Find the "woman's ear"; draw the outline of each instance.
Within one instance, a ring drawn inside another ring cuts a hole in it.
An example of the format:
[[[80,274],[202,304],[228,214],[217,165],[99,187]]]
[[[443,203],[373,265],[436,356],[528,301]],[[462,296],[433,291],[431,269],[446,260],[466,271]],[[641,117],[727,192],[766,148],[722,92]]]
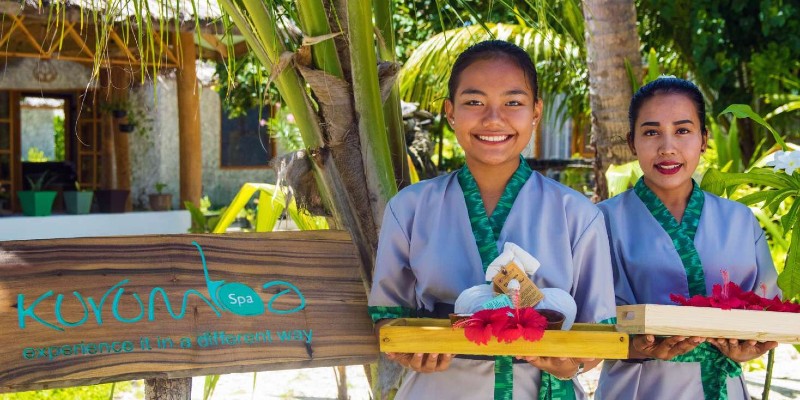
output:
[[[534,107],[534,116],[533,125],[534,127],[540,123],[542,117],[543,105],[543,100],[542,98],[538,98],[536,103]]]
[[[452,101],[449,99],[445,99],[444,104],[445,117],[449,123],[451,127],[453,127],[455,123],[455,118],[453,114],[454,109]]]
[[[701,148],[700,149],[701,153],[705,153],[706,150],[708,145],[708,132],[706,131],[705,130],[701,136],[702,138]]]

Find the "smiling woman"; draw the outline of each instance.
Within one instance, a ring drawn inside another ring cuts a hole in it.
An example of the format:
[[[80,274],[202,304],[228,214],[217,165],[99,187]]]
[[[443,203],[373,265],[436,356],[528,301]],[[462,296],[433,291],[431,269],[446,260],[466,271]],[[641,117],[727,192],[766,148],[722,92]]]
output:
[[[691,178],[707,143],[704,101],[697,87],[688,81],[675,78],[660,78],[639,89],[632,99],[629,112],[630,130],[627,143],[637,157],[644,175],[632,189],[599,204],[605,216],[613,257],[615,293],[618,305],[647,304],[672,304],[671,295],[689,297],[711,293],[713,286],[722,280],[721,270],[726,270],[730,280],[746,291],[757,291],[770,298],[779,293],[776,283],[776,274],[763,231],[749,209],[745,206],[702,191]],[[741,341],[698,337],[638,335],[631,338],[629,356],[633,360],[607,361],[604,365],[595,399],[749,399],[739,363],[759,357],[778,344],[774,342]]]
[[[515,45],[501,41],[486,41],[472,46],[459,56],[453,67],[449,82],[450,94],[445,104],[447,117],[466,155],[466,165],[456,172],[406,187],[388,203],[381,229],[374,280],[369,299],[370,312],[379,327],[392,319],[412,316],[445,318],[454,311],[454,302],[463,291],[486,282],[486,268],[500,255],[498,249],[513,242],[541,262],[541,268],[530,278],[539,288],[559,288],[575,298],[578,322],[599,322],[614,316],[608,243],[601,214],[584,196],[532,171],[520,157],[542,115],[542,101],[538,98],[536,71],[527,53]],[[598,361],[536,357],[515,360],[507,356],[477,359],[449,354],[387,353],[387,357],[409,369],[396,399],[428,398],[433,392],[445,398],[531,398],[550,399],[563,393],[564,399],[585,397],[575,378],[583,361],[591,368]]]

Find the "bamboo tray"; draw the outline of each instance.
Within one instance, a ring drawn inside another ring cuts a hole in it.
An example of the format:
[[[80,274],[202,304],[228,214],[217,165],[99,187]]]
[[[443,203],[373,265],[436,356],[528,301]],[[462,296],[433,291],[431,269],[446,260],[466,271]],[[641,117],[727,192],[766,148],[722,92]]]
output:
[[[520,339],[510,343],[500,343],[494,337],[485,345],[478,345],[466,339],[462,328],[452,328],[449,319],[396,319],[380,328],[380,351],[385,352],[457,354],[475,355],[543,356],[588,358],[623,359],[628,358],[628,335],[616,331],[613,325],[593,324],[574,324],[571,331],[547,330],[540,341],[532,342]]]
[[[766,341],[774,341],[785,343],[800,344],[800,314],[764,311],[738,310],[725,310],[714,308],[645,304],[617,307],[617,331],[633,334],[674,335]]]

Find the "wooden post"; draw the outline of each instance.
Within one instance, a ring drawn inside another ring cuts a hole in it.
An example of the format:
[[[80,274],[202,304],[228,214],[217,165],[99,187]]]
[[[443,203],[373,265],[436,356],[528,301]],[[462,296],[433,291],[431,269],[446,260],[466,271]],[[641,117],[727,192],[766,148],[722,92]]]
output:
[[[116,128],[115,124],[111,116],[107,113],[102,113],[101,132],[97,132],[97,138],[102,137],[101,157],[100,176],[100,189],[115,189],[117,184],[115,171],[116,165],[115,156],[116,156],[114,140]],[[111,87],[113,82],[110,69],[104,69],[100,77],[102,87],[107,89],[102,92],[102,98],[104,103],[110,102],[112,97]]]
[[[195,63],[196,55],[193,33],[189,32],[179,32],[182,65],[177,74],[177,87],[179,130],[179,149],[180,202],[181,206],[185,201],[190,201],[199,206],[202,189],[202,155],[200,125],[200,118],[199,95],[197,84]]]
[[[114,139],[113,143],[114,147],[115,171],[116,185],[112,188],[123,190],[130,190],[131,186],[131,170],[129,148],[129,134],[120,131],[117,124],[113,124]],[[111,68],[111,81],[114,84],[110,85],[112,91],[111,95],[113,100],[125,102],[128,98],[128,92],[131,88],[132,84],[130,77],[133,74],[121,68]],[[125,211],[132,211],[132,196],[129,195],[126,202]]]
[[[145,400],[190,400],[191,396],[192,377],[187,378],[167,379],[161,378],[145,379]]]

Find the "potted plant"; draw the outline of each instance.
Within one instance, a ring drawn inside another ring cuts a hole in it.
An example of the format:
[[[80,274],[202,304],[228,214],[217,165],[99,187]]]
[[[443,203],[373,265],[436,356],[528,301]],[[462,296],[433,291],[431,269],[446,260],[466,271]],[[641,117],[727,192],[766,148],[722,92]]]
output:
[[[34,182],[30,177],[26,177],[29,183],[29,190],[23,191],[18,191],[17,195],[21,203],[23,214],[27,216],[46,216],[51,215],[53,203],[58,192],[44,189],[52,178],[45,180],[47,173],[45,170]]]
[[[127,202],[130,192],[129,190],[117,189],[102,189],[95,191],[95,197],[97,201],[98,211],[101,213],[122,213],[126,211]]]
[[[71,214],[88,214],[90,211],[94,194],[92,190],[81,190],[80,184],[76,180],[75,185],[76,191],[67,191],[63,192],[66,213]]]
[[[172,206],[172,194],[168,193],[163,193],[163,191],[168,185],[165,183],[159,182],[154,185],[157,193],[153,194],[149,194],[149,205],[151,210],[156,211],[167,211],[171,210]]]

